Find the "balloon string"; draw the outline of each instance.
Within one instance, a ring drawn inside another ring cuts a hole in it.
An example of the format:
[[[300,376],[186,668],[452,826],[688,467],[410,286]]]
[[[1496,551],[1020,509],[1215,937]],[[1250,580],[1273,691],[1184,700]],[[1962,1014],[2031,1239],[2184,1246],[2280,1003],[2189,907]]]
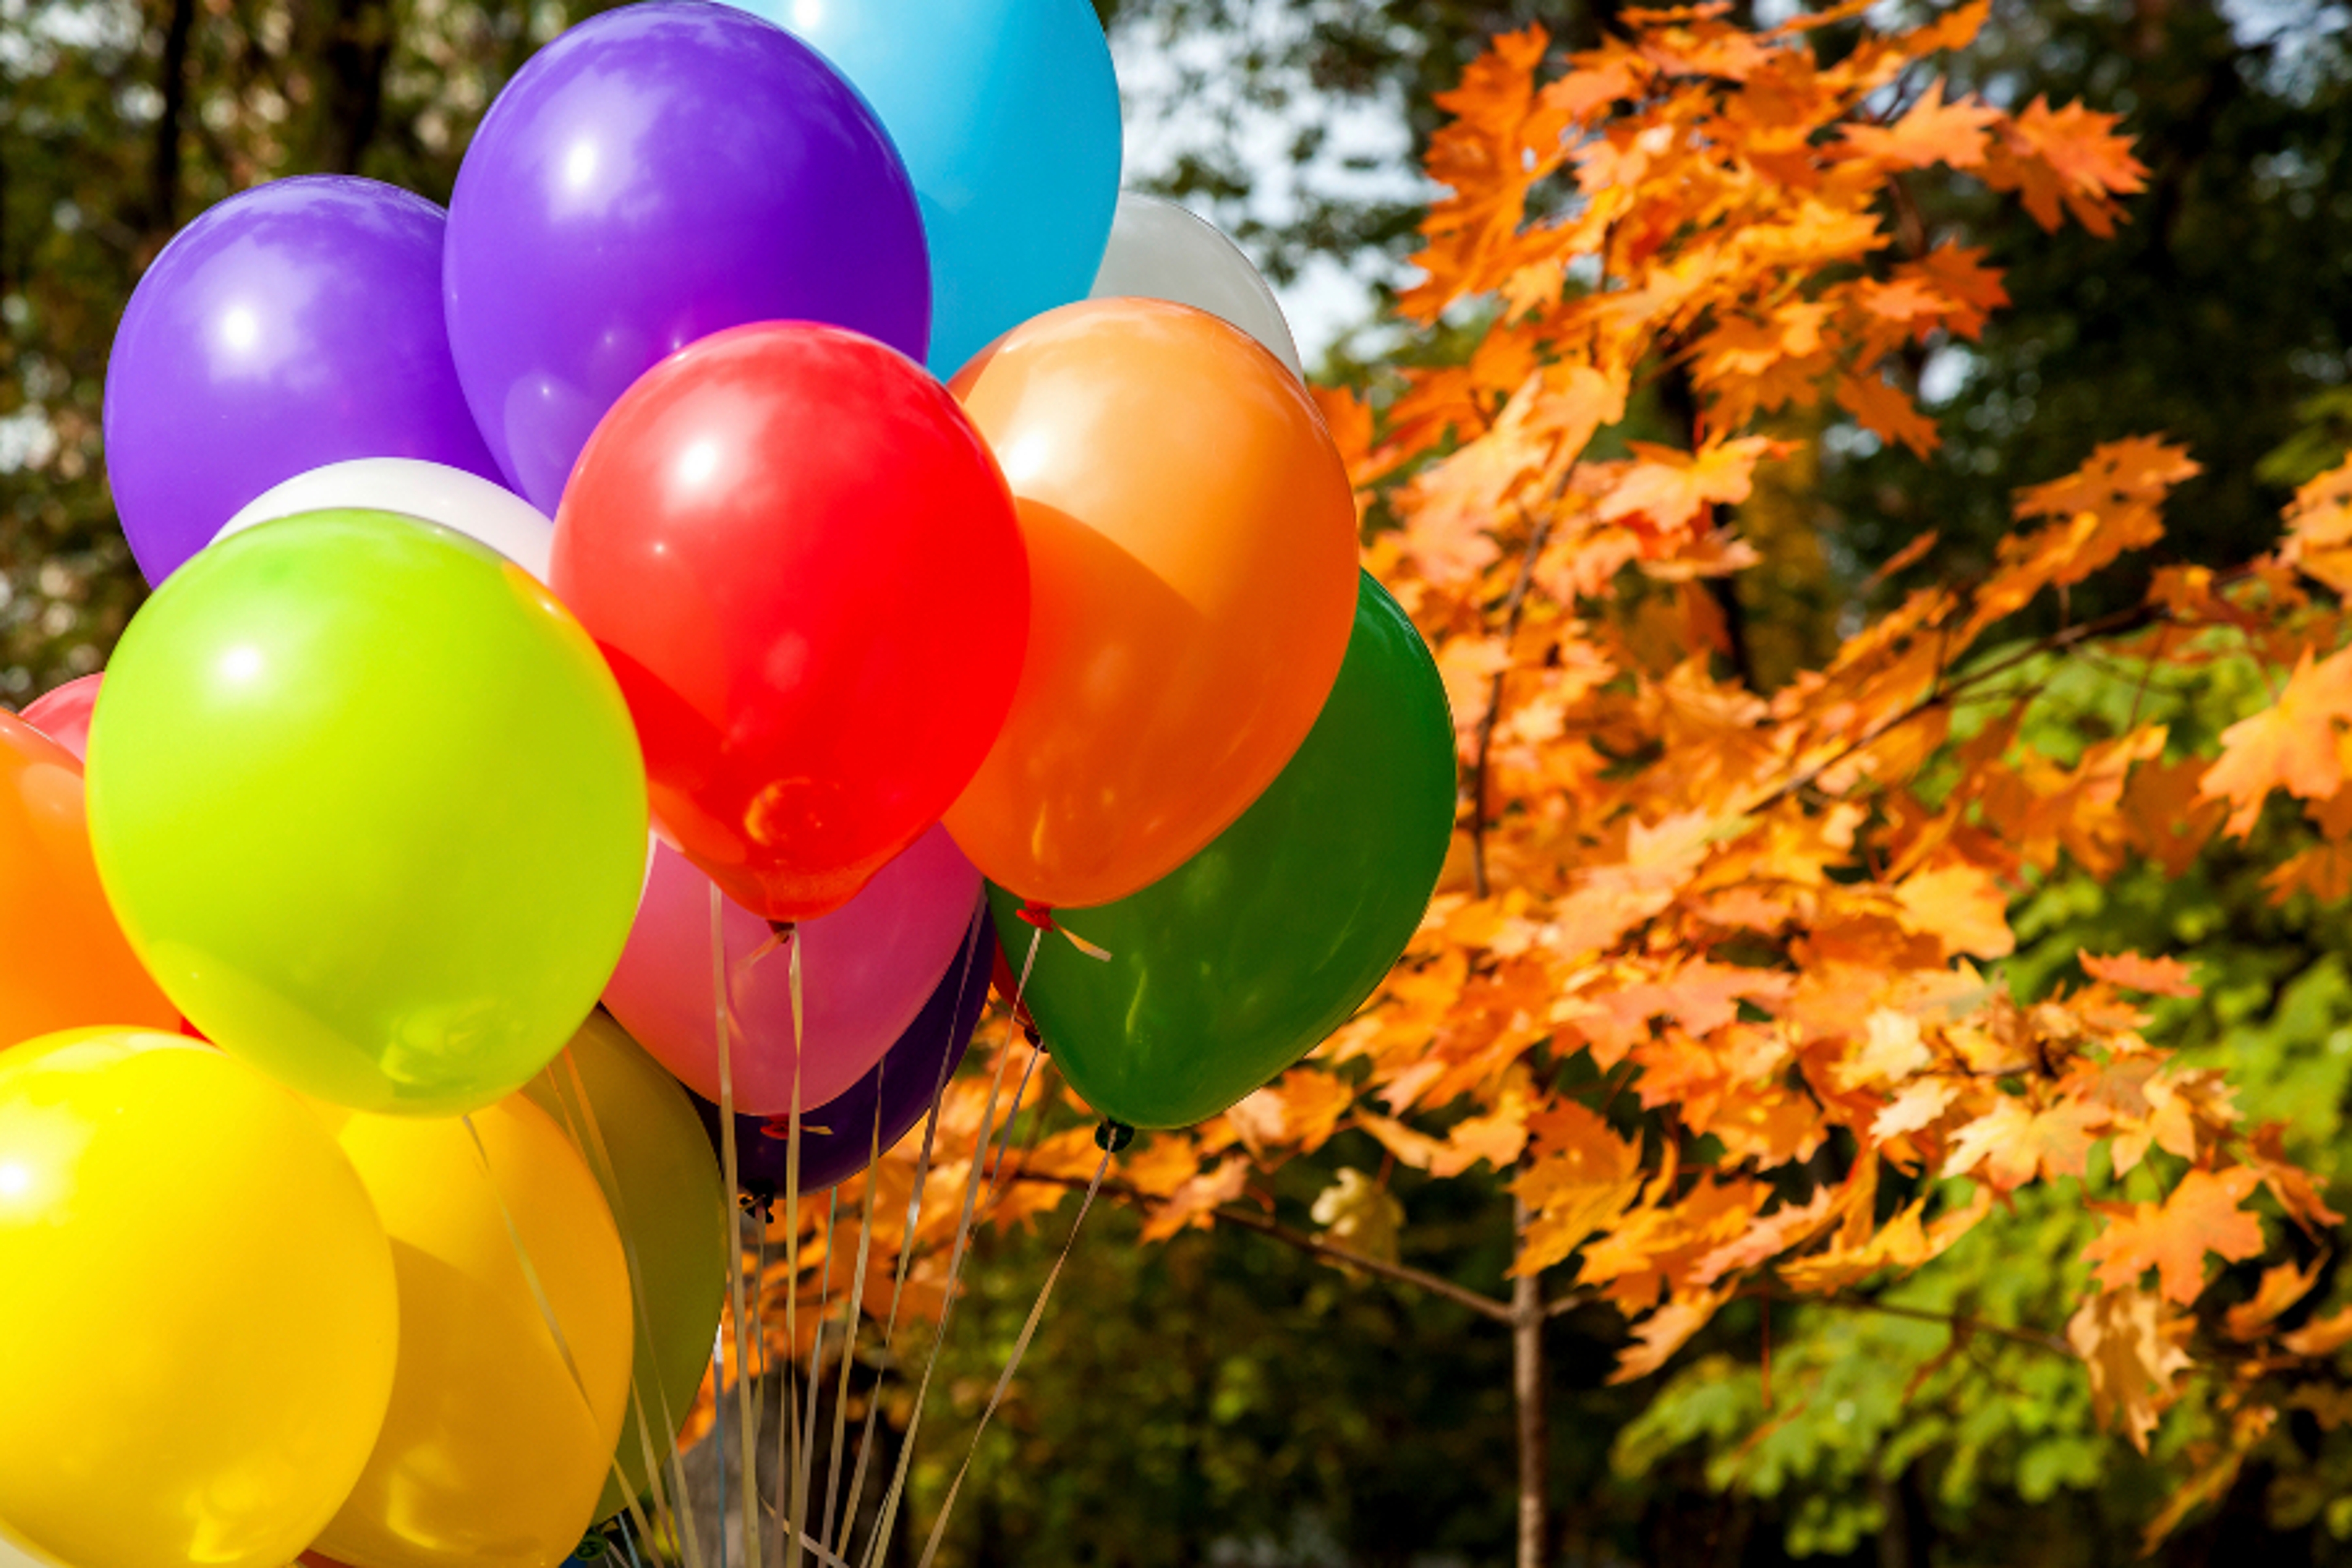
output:
[[[527,1249],[512,1213],[496,1180],[486,1144],[470,1113],[459,1117],[478,1158],[486,1186],[499,1215],[523,1278],[580,1400],[593,1436],[600,1425],[582,1372],[539,1272]],[[614,1475],[619,1475],[617,1453],[610,1458]]]
[[[786,1337],[788,1347],[797,1350],[801,1168],[803,1128],[802,1119],[804,1057],[803,944],[798,938],[796,927],[778,927],[775,935],[790,942],[788,979],[793,1033],[793,1057],[787,1154],[788,1273],[790,1287],[786,1296]],[[784,1568],[798,1568],[805,1528],[805,1495],[799,1459],[803,1436],[799,1403],[793,1398],[788,1376],[785,1387],[792,1466],[789,1472],[780,1469],[777,1485],[781,1494],[790,1476],[793,1490],[787,1518],[790,1524],[783,1552]]]
[[[722,1329],[714,1337],[712,1355],[712,1384],[715,1418],[713,1434],[716,1448],[718,1542],[717,1545],[719,1568],[728,1568],[729,1559],[726,1525],[727,1510],[726,1462],[723,1416],[718,1414],[717,1407],[723,1397],[725,1360],[724,1350],[726,1330]]]
[[[835,1263],[835,1240],[838,1205],[838,1185],[829,1190],[824,1244],[824,1258],[816,1324],[808,1367],[805,1418],[800,1429],[808,1440],[797,1446],[793,1476],[793,1521],[803,1534],[815,1446],[814,1437],[822,1383],[820,1373]],[[792,1547],[791,1555],[797,1557],[797,1547]]]
[[[744,1560],[749,1568],[758,1568],[761,1561],[755,1478],[755,1419],[746,1347],[746,1331],[749,1321],[740,1226],[732,1207],[729,1209],[729,1284],[736,1355],[740,1460],[742,1465],[741,1508]],[[722,894],[715,882],[711,885],[710,904],[715,1022],[720,1083],[722,1145],[725,1182],[730,1205],[739,1191],[740,1172],[736,1135],[735,1103],[731,1062],[731,1027],[726,977]],[[714,1385],[714,1400],[724,1393],[723,1352],[719,1380]],[[719,1469],[724,1470],[724,1436],[719,1440]]]
[[[1012,1155],[1013,1132],[1023,1111],[1027,1092],[1040,1062],[1045,1059],[1045,1053],[1033,1044],[1016,1089],[1016,1094],[1006,1121],[1006,1135],[998,1147],[996,1158],[989,1180],[989,1190],[986,1207],[992,1211],[1001,1194],[1005,1168]]]
[[[657,1457],[651,1423],[647,1419],[641,1384],[633,1373],[631,1393],[641,1449],[655,1500],[656,1523],[667,1514],[670,1529],[678,1538],[688,1568],[702,1568],[702,1559],[684,1460],[675,1439],[682,1424],[668,1399],[665,1379],[654,1377],[654,1394],[669,1475],[666,1488],[663,1460]],[[602,1168],[613,1176],[609,1188],[620,1201],[616,1165],[572,1051],[568,1046],[562,1058],[572,1081],[590,1145]],[[620,1224],[635,1304],[640,1312],[648,1311],[649,1294],[645,1286],[640,1258],[628,1224]],[[558,1104],[570,1104],[559,1086]],[[722,1225],[730,1211],[722,1211]]]
[[[1112,1157],[1111,1140],[1105,1139],[1103,1152],[1063,1248],[1044,1282],[974,1432],[968,1451],[943,1503],[917,1568],[930,1568],[948,1528],[961,1487],[975,1458],[982,1439],[994,1414],[998,1410],[1042,1321],[1051,1295],[1073,1251],[1079,1234],[1106,1174]]]
[[[1050,1094],[1050,1089],[1041,1088],[1037,1110],[1018,1157],[1014,1162],[1011,1180],[1017,1183],[1025,1172],[1048,1120],[1045,1109]],[[990,1212],[993,1212],[1006,1183],[1004,1173],[1005,1161],[1000,1157],[988,1201]],[[1049,1058],[1043,1070],[1050,1077],[1055,1068]],[[1041,1046],[1038,1053],[1045,1054]]]
[[[845,1454],[847,1405],[856,1342],[862,1320],[878,1184],[875,1169],[879,1162],[884,1104],[883,1091],[888,1060],[887,1052],[875,1068],[876,1090],[875,1116],[865,1181],[864,1211],[851,1286],[845,1292],[843,1344],[833,1428],[824,1508],[818,1541],[835,1540],[834,1529]],[[950,1030],[956,1021],[950,1014]]]
[[[933,1157],[944,1094],[955,1060],[953,1032],[958,1028],[980,944],[981,924],[986,918],[984,901],[976,900],[967,928],[957,989],[957,1006],[949,1018],[950,1039],[940,1057],[908,1202],[879,1353],[877,1382],[870,1392],[837,1547],[845,1557],[850,1546],[872,1451],[880,1404],[880,1376],[887,1373]],[[869,1196],[875,1173],[869,1170]]]
[[[939,1366],[944,1340],[956,1303],[956,1289],[970,1241],[974,1207],[994,1132],[994,1115],[1011,1051],[1013,1024],[1008,1017],[1007,1034],[998,1051],[994,1074],[983,1110],[951,1253],[940,1320],[934,1334],[931,1351],[917,1391],[903,1447],[890,1484],[886,1490],[875,1534],[868,1545],[866,1568],[878,1568],[882,1551],[893,1530],[910,1469],[929,1389]],[[1010,1004],[1013,1015],[1017,1017],[1045,931],[1034,929]]]
[[[564,1129],[575,1146],[586,1152],[602,1186],[609,1195],[629,1278],[635,1322],[644,1324],[650,1310],[639,1255],[614,1160],[569,1044],[559,1057],[566,1077],[549,1076],[557,1107],[562,1113]],[[677,1510],[669,1503],[659,1465],[655,1462],[641,1381],[634,1361],[630,1385],[630,1410],[646,1461],[646,1472],[657,1521],[667,1514],[674,1520]],[[625,1501],[625,1508],[644,1535],[651,1533],[640,1499],[628,1481],[616,1447],[611,1469]],[[675,1426],[665,1429],[674,1436]]]
[[[778,1362],[771,1352],[765,1337],[764,1310],[768,1268],[769,1224],[764,1217],[755,1228],[756,1241],[755,1261],[757,1271],[748,1284],[753,1326],[750,1340],[761,1383]],[[754,1384],[754,1424],[751,1439],[754,1447],[747,1447],[742,1468],[751,1479],[746,1483],[755,1502],[759,1501],[756,1471],[756,1447],[764,1414],[764,1391]],[[782,1357],[784,1373],[779,1380],[780,1401],[789,1403],[791,1396],[791,1353]],[[747,1379],[753,1375],[746,1369],[739,1373]],[[778,1499],[782,1496],[782,1479],[778,1481]],[[780,1418],[779,1432],[785,1426]]]

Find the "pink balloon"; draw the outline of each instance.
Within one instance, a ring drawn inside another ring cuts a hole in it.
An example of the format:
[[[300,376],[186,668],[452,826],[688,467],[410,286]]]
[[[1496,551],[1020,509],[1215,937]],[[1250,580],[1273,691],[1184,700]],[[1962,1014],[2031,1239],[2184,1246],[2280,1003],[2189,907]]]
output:
[[[82,760],[86,761],[89,723],[102,678],[94,672],[59,686],[26,707],[20,716],[23,721]]]
[[[842,1094],[866,1075],[918,1015],[962,943],[981,896],[981,878],[941,827],[935,825],[843,907],[799,923],[806,1046],[801,1059],[800,1104],[807,1110]],[[667,842],[658,843],[635,924],[603,999],[621,1025],[690,1089],[715,1103],[720,1097],[710,945],[710,881]],[[772,936],[767,922],[728,900],[722,916],[730,997],[733,1088],[738,1113],[778,1116],[792,1107],[794,1064],[789,952],[782,947],[760,955]]]

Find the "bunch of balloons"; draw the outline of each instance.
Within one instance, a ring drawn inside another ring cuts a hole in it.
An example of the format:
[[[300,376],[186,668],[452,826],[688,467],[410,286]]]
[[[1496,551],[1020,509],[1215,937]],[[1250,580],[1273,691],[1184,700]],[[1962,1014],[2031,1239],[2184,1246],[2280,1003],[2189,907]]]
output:
[[[572,27],[530,60],[488,111],[449,206],[357,177],[281,180],[220,203],[165,247],[124,312],[105,387],[108,470],[131,549],[155,588],[108,668],[0,724],[0,1548],[67,1568],[282,1568],[298,1554],[357,1568],[545,1567],[654,1482],[706,1370],[733,1242],[730,1184],[785,1188],[783,1140],[727,1137],[730,1118],[803,1117],[802,1189],[852,1176],[932,1107],[970,1039],[1003,942],[1027,1005],[1078,1092],[1118,1122],[1179,1126],[1228,1107],[1323,1039],[1391,965],[1427,904],[1454,817],[1454,731],[1432,658],[1401,610],[1358,568],[1355,500],[1270,291],[1231,243],[1181,208],[1119,192],[1118,85],[1087,0],[791,0],[775,18],[698,0],[646,0]],[[1067,910],[1086,940],[1045,941]]]

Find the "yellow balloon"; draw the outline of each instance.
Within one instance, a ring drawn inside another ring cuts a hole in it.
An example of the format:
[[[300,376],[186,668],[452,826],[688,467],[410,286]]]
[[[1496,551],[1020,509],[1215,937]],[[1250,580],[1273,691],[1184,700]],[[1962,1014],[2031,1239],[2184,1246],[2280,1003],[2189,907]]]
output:
[[[576,1033],[568,1048],[522,1092],[555,1118],[597,1176],[629,1252],[636,1320],[630,1410],[617,1446],[619,1474],[607,1477],[598,1517],[610,1517],[649,1490],[646,1454],[659,1462],[671,1452],[705,1375],[725,1291],[727,1242],[732,1214],[708,1134],[683,1086],[601,1010]]]
[[[314,1542],[318,1552],[355,1568],[557,1568],[592,1524],[627,1400],[634,1330],[624,1254],[608,1209],[588,1168],[550,1117],[519,1096],[462,1119],[432,1121],[325,1111],[389,1232],[400,1298],[399,1367],[380,1436],[348,1501]]]
[[[296,1096],[213,1048],[176,1036],[85,1029],[46,1037],[0,1052],[0,1531],[37,1557],[84,1568],[283,1568],[327,1523],[360,1476],[388,1405],[398,1336],[394,1264],[384,1230],[349,1161]]]

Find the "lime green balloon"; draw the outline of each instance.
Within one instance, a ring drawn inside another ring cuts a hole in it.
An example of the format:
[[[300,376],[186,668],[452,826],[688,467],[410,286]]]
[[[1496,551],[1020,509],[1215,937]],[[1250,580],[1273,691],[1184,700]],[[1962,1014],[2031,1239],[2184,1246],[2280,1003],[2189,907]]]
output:
[[[214,544],[173,575],[134,617],[111,660],[94,715],[87,778],[91,838],[102,885],[132,946],[171,1001],[215,1043],[304,1094],[363,1111],[441,1116],[483,1108],[518,1089],[554,1056],[592,1008],[625,943],[644,874],[647,807],[642,758],[619,688],[586,633],[539,583],[485,547],[446,530],[388,513],[333,510],[274,522]]]
[[[651,1489],[646,1455],[665,1461],[694,1405],[721,1316],[730,1210],[720,1171],[700,1121],[684,1088],[606,1015],[597,1012],[573,1037],[567,1050],[522,1091],[562,1126],[597,1177],[628,1251],[636,1327],[631,1403],[615,1453],[621,1475],[608,1478],[596,1517],[609,1518]]]
[[[1071,1085],[1101,1114],[1142,1129],[1188,1126],[1228,1108],[1296,1061],[1349,1016],[1393,965],[1423,914],[1446,855],[1455,808],[1454,736],[1444,689],[1428,649],[1400,606],[1365,574],[1346,659],[1317,722],[1290,762],[1256,802],[1204,850],[1158,882],[1111,904],[1066,912],[1069,929],[1113,955],[1100,962],[1050,934],[1039,943],[1024,998]],[[1022,900],[992,884],[988,895],[1016,972],[1031,931],[1014,918]]]

